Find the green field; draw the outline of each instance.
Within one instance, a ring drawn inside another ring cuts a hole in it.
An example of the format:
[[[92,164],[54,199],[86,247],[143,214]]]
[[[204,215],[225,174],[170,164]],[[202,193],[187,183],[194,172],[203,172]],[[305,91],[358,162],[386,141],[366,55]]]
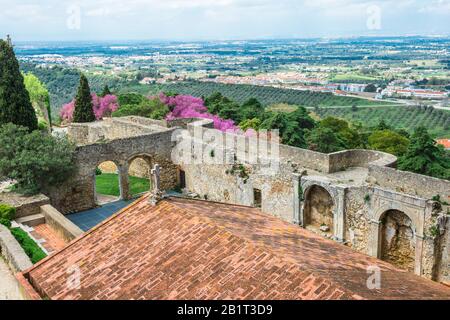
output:
[[[135,86],[127,88],[123,91],[131,91],[135,90],[144,94],[155,94],[161,91],[169,91],[174,93],[191,95],[201,97],[206,97],[216,92],[220,92],[225,96],[239,103],[243,103],[251,98],[257,98],[263,105],[267,106],[279,103],[284,103],[309,107],[350,106],[354,105],[363,106],[370,106],[389,105],[393,103],[379,101],[374,101],[353,97],[348,97],[336,96],[331,93],[325,93],[295,90],[270,87],[247,85],[240,85],[205,82],[190,81],[188,82],[181,82],[163,85],[148,85],[140,87]]]
[[[399,106],[394,107],[360,108],[354,111],[350,108],[338,108],[332,109],[322,108],[314,111],[322,118],[329,116],[339,117],[354,122],[360,122],[366,126],[376,126],[382,119],[389,125],[397,129],[403,128],[411,132],[416,127],[420,125],[424,125],[435,138],[450,138],[450,112],[431,108]]]
[[[96,191],[98,194],[114,196],[120,196],[119,179],[117,174],[112,174],[104,173],[96,176]],[[136,195],[148,191],[150,188],[150,183],[149,179],[135,177],[129,176],[130,191],[132,195]]]

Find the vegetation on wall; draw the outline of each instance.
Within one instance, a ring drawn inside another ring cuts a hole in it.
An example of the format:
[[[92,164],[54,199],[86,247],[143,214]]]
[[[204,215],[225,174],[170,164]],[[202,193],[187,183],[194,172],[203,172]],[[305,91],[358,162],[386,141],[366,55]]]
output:
[[[5,204],[0,204],[0,223],[8,228],[12,227],[11,226],[11,220],[13,220],[15,216],[16,212],[16,209],[13,207],[9,205]]]
[[[20,228],[10,228],[11,233],[16,239],[24,250],[27,255],[30,259],[33,264],[35,264],[46,257],[46,254],[26,232]]]
[[[9,229],[11,233],[16,239],[27,255],[30,259],[33,264],[34,264],[46,257],[45,253],[27,233],[23,230],[19,228],[11,228],[11,222],[14,218],[16,213],[16,209],[10,205],[4,204],[0,204],[0,223]]]

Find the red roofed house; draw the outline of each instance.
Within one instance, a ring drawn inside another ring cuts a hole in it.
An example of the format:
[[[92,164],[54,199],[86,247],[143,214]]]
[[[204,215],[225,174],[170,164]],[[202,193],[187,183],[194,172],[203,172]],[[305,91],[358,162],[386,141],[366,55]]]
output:
[[[436,141],[438,142],[437,143],[444,146],[445,149],[450,150],[450,139],[440,139]]]
[[[147,195],[72,242],[62,250],[50,256],[17,276],[28,297],[36,299],[450,299],[450,288],[446,286],[398,269],[390,264],[354,251],[346,246],[321,237],[299,227],[262,213],[259,209],[249,207],[173,197],[166,198],[152,206]],[[380,287],[373,281],[373,275],[379,271]]]

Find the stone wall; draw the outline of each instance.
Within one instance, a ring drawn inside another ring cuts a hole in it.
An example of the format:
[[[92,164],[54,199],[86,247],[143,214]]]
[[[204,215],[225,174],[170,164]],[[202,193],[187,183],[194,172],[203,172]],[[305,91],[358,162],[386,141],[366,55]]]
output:
[[[50,203],[50,199],[46,196],[42,194],[31,196],[25,196],[17,193],[11,192],[0,193],[0,203],[4,203],[16,208],[16,213],[15,218],[19,218],[32,215],[39,214],[40,212],[40,207]]]
[[[328,154],[329,160],[329,173],[345,170],[346,168],[357,167],[367,167],[370,165],[375,165],[379,167],[395,167],[398,159],[394,156],[386,153],[370,150],[347,150],[339,152]]]
[[[364,187],[349,187],[346,192],[345,205],[345,240],[347,241],[347,245],[351,247],[355,250],[363,253],[367,253],[368,244],[369,224],[370,219],[369,212],[369,203],[368,199],[369,195],[369,190]]]
[[[369,168],[369,176],[373,178],[376,184],[381,187],[412,195],[415,195],[427,199],[432,199],[435,195],[440,195],[442,200],[445,201],[450,202],[450,181],[435,178],[385,167],[376,166],[372,164]]]
[[[20,272],[28,269],[32,267],[32,263],[20,245],[8,229],[4,226],[0,224],[0,253],[5,259],[8,264],[15,273]]]
[[[184,119],[168,122],[135,117],[128,117],[105,121],[103,128],[97,123],[72,130],[76,140],[83,142],[77,149],[76,160],[79,166],[76,176],[52,194],[52,203],[64,213],[92,208],[95,204],[93,174],[97,165],[104,161],[113,161],[117,166],[121,179],[122,199],[129,196],[126,189],[129,168],[131,175],[144,174],[144,162],[162,165],[162,184],[164,189],[170,189],[177,185],[178,169],[184,170],[186,178],[186,189],[204,199],[253,206],[255,202],[254,189],[260,190],[262,197],[261,210],[289,222],[303,225],[306,201],[302,197],[315,185],[323,187],[331,197],[333,204],[332,212],[333,220],[332,232],[334,239],[347,245],[358,251],[382,258],[381,244],[382,240],[382,218],[384,213],[390,210],[398,210],[405,213],[411,220],[414,231],[414,272],[432,279],[449,279],[449,261],[448,254],[449,242],[448,229],[444,236],[431,236],[429,231],[435,226],[436,220],[428,200],[439,193],[444,201],[450,196],[450,182],[395,170],[396,157],[385,153],[367,150],[348,150],[330,154],[325,154],[273,143],[267,145],[268,153],[255,154],[253,138],[223,133],[213,129],[212,120]],[[181,139],[194,154],[188,163],[173,164],[171,156],[174,150],[173,133],[180,128],[186,128],[193,138],[185,137]],[[279,168],[272,173],[264,165],[272,155],[280,159]],[[215,146],[216,139],[233,141],[233,145]],[[130,166],[131,161],[144,155],[144,160],[135,167]],[[314,211],[320,206],[322,195],[316,194],[317,201],[313,201]],[[197,150],[206,151],[202,153],[203,159],[198,158]],[[244,146],[244,150],[237,149],[238,145]],[[250,162],[251,155],[256,162]],[[353,171],[348,169],[358,167]]]
[[[152,159],[152,162],[160,164],[163,170],[163,174],[161,178],[162,187],[166,189],[173,189],[177,184],[177,167],[171,162],[171,154],[173,144],[171,140],[174,129],[169,129],[165,128],[163,131],[140,135],[126,138],[116,139],[110,141],[78,146],[75,153],[75,162],[77,165],[76,173],[61,186],[47,190],[53,205],[64,214],[86,210],[96,207],[95,188],[95,170],[97,166],[103,162],[109,161],[113,161],[119,169],[121,188],[122,193],[121,198],[129,200],[130,196],[128,185],[128,169],[131,162],[138,157],[144,157]]]
[[[45,218],[45,223],[49,226],[67,243],[82,235],[83,231],[77,226],[69,220],[63,216],[60,212],[50,205],[45,205],[41,207],[41,211]]]

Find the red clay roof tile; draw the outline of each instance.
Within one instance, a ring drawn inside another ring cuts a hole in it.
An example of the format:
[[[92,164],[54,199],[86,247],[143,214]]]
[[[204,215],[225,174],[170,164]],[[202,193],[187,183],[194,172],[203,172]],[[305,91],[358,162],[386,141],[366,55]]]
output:
[[[148,205],[146,196],[73,242],[64,249],[34,266],[24,274],[40,296],[52,299],[450,299],[450,288],[399,270],[387,263],[356,252],[344,246],[322,238],[296,226],[262,213],[257,209],[240,206],[177,198],[170,198],[162,201],[155,207]],[[382,286],[380,290],[368,290],[367,285],[367,266],[377,266],[381,268]],[[73,266],[80,269],[81,288],[72,288],[67,285],[73,275]]]

